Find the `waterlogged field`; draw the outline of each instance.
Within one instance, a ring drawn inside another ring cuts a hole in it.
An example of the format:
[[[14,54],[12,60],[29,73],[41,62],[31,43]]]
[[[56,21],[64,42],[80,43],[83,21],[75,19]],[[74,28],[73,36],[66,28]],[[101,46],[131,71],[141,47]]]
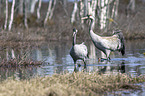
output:
[[[11,58],[15,57],[17,58],[22,55],[24,59],[25,58],[29,58],[33,60],[39,61],[43,61],[42,65],[35,66],[31,65],[27,66],[23,66],[11,67],[13,66],[0,67],[0,74],[2,83],[0,85],[1,86],[6,83],[5,87],[3,87],[3,90],[0,90],[1,92],[5,89],[6,94],[8,90],[6,90],[8,86],[12,86],[14,84],[18,84],[18,86],[23,86],[22,90],[22,94],[26,95],[30,95],[30,94],[27,89],[32,89],[34,88],[36,90],[30,90],[35,93],[37,88],[43,89],[39,92],[41,93],[42,90],[42,94],[38,95],[46,95],[45,93],[49,94],[57,95],[61,93],[62,91],[62,95],[67,94],[73,94],[73,93],[71,93],[77,91],[75,89],[77,85],[78,91],[78,93],[74,93],[79,95],[85,94],[98,95],[98,94],[94,92],[103,92],[122,89],[125,90],[130,89],[137,90],[135,89],[140,89],[144,90],[144,88],[142,87],[132,85],[132,83],[144,82],[145,68],[145,44],[144,40],[135,40],[133,41],[126,41],[126,52],[125,56],[120,56],[122,55],[118,52],[112,52],[111,55],[111,60],[109,63],[108,61],[98,62],[98,58],[101,57],[100,52],[100,51],[95,49],[92,43],[89,43],[92,41],[87,41],[86,44],[88,48],[89,52],[89,59],[87,59],[87,67],[84,71],[84,65],[82,61],[78,61],[77,63],[81,65],[81,66],[77,68],[78,76],[77,73],[73,73],[74,71],[74,66],[73,61],[69,54],[69,51],[72,45],[71,46],[71,41],[63,42],[44,42],[35,47],[19,48],[11,48],[9,47],[2,50],[0,54],[1,56],[0,60],[2,61],[5,59],[9,60]],[[130,94],[134,94],[138,95],[139,93],[134,93],[126,91],[115,91],[118,92],[114,94],[124,94],[124,96],[127,92],[127,96]],[[61,90],[57,92],[53,90],[56,90],[57,85]],[[99,84],[95,82],[104,82],[103,85],[96,85]],[[95,78],[100,78],[101,81],[93,81],[97,79]],[[60,75],[62,76],[56,75],[54,77],[54,74],[66,74],[64,75]],[[107,95],[112,95],[112,93],[104,93]],[[116,76],[111,78],[117,78],[115,79],[108,78],[108,77],[112,77],[110,76]],[[29,85],[24,87],[24,83],[28,84]],[[24,89],[29,94],[23,94],[25,93]],[[99,89],[98,90],[98,86],[103,86]],[[53,77],[48,77],[44,77],[48,75]],[[138,76],[142,76],[142,77],[137,79]],[[48,83],[49,82],[48,86],[44,86]],[[73,74],[73,81],[71,78]],[[106,79],[105,80],[106,76],[109,80]],[[17,94],[17,91],[13,92]],[[89,76],[89,74],[94,76]],[[66,81],[61,79],[66,79]],[[14,88],[13,90],[18,90]],[[110,83],[110,82],[114,82],[115,83]],[[20,81],[18,80],[22,80],[22,82]],[[106,81],[108,81],[108,85],[107,83]],[[66,86],[65,88],[62,86]],[[70,90],[74,91],[70,92]],[[143,92],[140,94],[144,94]],[[33,79],[36,78],[37,76],[37,79]],[[101,76],[99,77],[96,76]],[[44,80],[49,80],[47,81]],[[52,81],[52,86],[51,84]],[[81,85],[78,84],[83,84]],[[116,84],[114,85],[111,84]]]

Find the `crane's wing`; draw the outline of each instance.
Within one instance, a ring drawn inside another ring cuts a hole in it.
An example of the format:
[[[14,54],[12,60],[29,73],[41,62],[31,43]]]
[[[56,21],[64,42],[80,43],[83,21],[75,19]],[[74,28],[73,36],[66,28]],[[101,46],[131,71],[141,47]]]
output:
[[[113,35],[115,36],[106,37],[102,37],[101,44],[105,49],[108,49],[113,51],[117,50],[121,48],[121,42],[119,38],[117,37],[119,36],[117,36]]]
[[[76,44],[74,47],[74,48],[76,55],[82,58],[87,57],[88,51],[86,45],[82,44]]]

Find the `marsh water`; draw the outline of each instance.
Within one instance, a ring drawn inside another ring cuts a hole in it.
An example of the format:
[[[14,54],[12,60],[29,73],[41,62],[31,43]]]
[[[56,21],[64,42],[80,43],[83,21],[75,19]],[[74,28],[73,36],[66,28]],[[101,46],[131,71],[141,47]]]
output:
[[[49,42],[45,42],[41,43],[38,47],[30,48],[17,48],[19,49],[13,48],[8,48],[1,50],[0,55],[0,59],[2,62],[3,58],[6,58],[17,57],[17,56],[22,54],[25,52],[27,53],[27,57],[28,57],[34,60],[40,61],[44,61],[42,65],[38,66],[21,67],[11,68],[7,68],[1,67],[0,70],[0,74],[1,80],[3,80],[9,78],[9,77],[19,79],[29,79],[38,76],[45,76],[50,75],[50,76],[57,73],[58,74],[66,72],[72,73],[74,70],[74,66],[73,61],[70,55],[69,54],[70,49],[72,45],[71,41],[53,41]],[[126,47],[126,52],[125,56],[122,56],[121,53],[117,52],[112,52],[111,55],[111,60],[109,61],[98,62],[98,58],[101,57],[100,51],[96,49],[90,41],[85,42],[88,48],[89,52],[89,59],[86,60],[87,64],[87,66],[85,70],[88,72],[97,72],[105,74],[111,73],[116,74],[114,73],[120,72],[130,74],[133,76],[137,76],[143,74],[145,74],[145,40],[134,40],[130,41],[126,41],[125,43]],[[81,71],[84,70],[84,65],[83,63],[80,59],[77,63],[81,65],[81,66],[77,68],[77,71]]]
[[[30,77],[41,76],[52,75],[56,73],[60,73],[67,72],[72,73],[74,70],[74,63],[70,55],[69,54],[70,49],[72,45],[71,41],[61,42],[62,41],[57,42],[56,41],[52,42],[44,42],[39,45],[39,47],[29,48],[18,48],[20,49],[12,48],[8,48],[3,50],[2,49],[0,53],[1,57],[0,59],[2,62],[3,58],[9,58],[16,57],[19,55],[26,53],[27,57],[28,57],[34,60],[40,61],[44,61],[42,65],[40,66],[31,66],[23,68],[24,67],[10,68],[5,68],[1,67],[0,69],[0,73],[1,79],[5,79],[9,77],[16,76],[20,78],[21,79],[32,78]],[[122,56],[120,52],[112,52],[111,55],[111,60],[109,61],[98,62],[98,58],[102,56],[101,55],[100,51],[95,48],[91,41],[89,41],[85,42],[88,48],[89,54],[89,59],[86,60],[87,64],[87,66],[86,71],[91,72],[95,71],[105,73],[113,72],[117,72],[128,73],[134,76],[145,74],[145,54],[144,56],[145,50],[145,44],[144,40],[133,40],[131,41],[127,41],[125,42],[126,48],[126,52],[125,56]],[[77,63],[81,65],[81,66],[77,68],[77,71],[81,71],[84,69],[84,65],[82,61],[80,60],[79,59]]]

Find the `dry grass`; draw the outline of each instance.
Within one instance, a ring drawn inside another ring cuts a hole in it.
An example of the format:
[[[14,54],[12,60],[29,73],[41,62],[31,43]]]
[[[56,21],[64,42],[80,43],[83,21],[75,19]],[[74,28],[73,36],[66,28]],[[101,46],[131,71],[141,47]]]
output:
[[[140,86],[134,85],[132,84],[135,83],[141,82],[145,81],[145,80],[144,76],[134,78],[130,77],[125,74],[119,74],[121,73],[114,75],[103,75],[105,74],[100,75],[94,72],[95,73],[88,73],[81,72],[77,73],[73,73],[71,74],[66,73],[62,75],[54,75],[51,77],[39,77],[34,79],[21,81],[11,80],[12,79],[6,80],[0,83],[0,96],[83,96],[96,96],[100,94],[101,93],[109,91],[124,89],[131,89],[135,90],[140,88]]]

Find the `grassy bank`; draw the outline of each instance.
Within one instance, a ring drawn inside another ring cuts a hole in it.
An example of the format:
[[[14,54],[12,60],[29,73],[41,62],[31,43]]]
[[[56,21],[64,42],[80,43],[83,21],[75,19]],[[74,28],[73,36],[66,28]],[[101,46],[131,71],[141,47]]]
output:
[[[62,75],[54,75],[51,77],[39,77],[34,79],[21,81],[11,80],[12,79],[6,80],[0,83],[0,96],[83,96],[95,96],[105,92],[119,90],[135,90],[140,89],[140,86],[134,85],[134,83],[144,82],[145,80],[145,79],[143,76],[137,77],[130,77],[125,74],[119,74],[121,73],[114,75],[103,75],[105,74],[100,75],[96,73],[88,73],[81,72],[77,73],[73,73],[73,74],[66,73]]]

